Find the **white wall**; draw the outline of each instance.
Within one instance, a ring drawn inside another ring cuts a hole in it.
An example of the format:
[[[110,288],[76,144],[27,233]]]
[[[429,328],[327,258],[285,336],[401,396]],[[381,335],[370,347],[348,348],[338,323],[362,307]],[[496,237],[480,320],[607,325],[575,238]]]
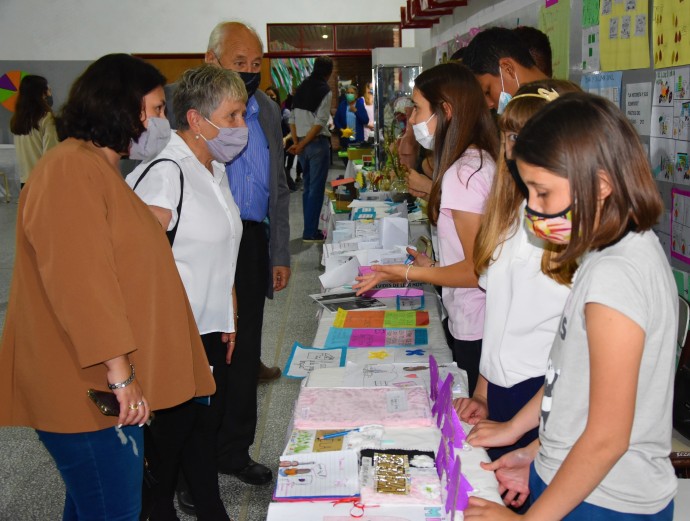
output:
[[[544,6],[543,0],[469,0],[467,6],[455,8],[453,14],[441,17],[440,22],[431,29],[430,42],[432,47],[454,39],[457,36],[465,36],[472,28],[497,25],[513,27],[518,24],[525,25],[537,26],[537,15],[539,6]]]
[[[193,53],[205,51],[209,33],[215,24],[226,19],[240,19],[254,26],[266,43],[266,23],[396,22],[400,20],[400,10],[403,0],[125,0],[0,0],[0,60],[91,60],[108,53],[116,52],[139,53]],[[414,46],[414,31],[403,31],[403,40],[407,46]]]

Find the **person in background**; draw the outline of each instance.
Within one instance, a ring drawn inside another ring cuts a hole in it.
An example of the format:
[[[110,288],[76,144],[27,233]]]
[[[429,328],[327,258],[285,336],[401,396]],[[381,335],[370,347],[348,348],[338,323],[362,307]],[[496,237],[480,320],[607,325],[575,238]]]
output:
[[[268,382],[281,377],[279,367],[266,367],[260,359],[265,298],[286,287],[290,278],[289,223],[289,191],[285,178],[279,107],[258,89],[263,55],[263,45],[255,30],[239,22],[221,22],[212,30],[205,57],[206,62],[238,73],[244,82],[248,97],[245,121],[249,132],[248,145],[226,168],[232,195],[240,211],[243,229],[236,269],[235,286],[239,308],[237,343],[232,365],[227,366],[228,376],[226,410],[219,435],[219,472],[233,475],[247,483],[257,485],[268,483],[273,478],[270,469],[250,459],[249,448],[254,440],[257,418],[257,382]]]
[[[291,163],[288,169],[287,162],[289,157],[294,163],[294,156],[287,154],[287,143],[290,139],[290,129],[288,120],[289,118],[290,110],[281,103],[279,90],[274,86],[270,86],[265,89],[265,94],[279,105],[281,113],[281,129],[283,137],[283,145],[286,161],[286,165],[285,172],[287,185],[291,192],[296,191],[296,184],[290,175]]]
[[[294,100],[293,110],[290,116],[291,133],[296,142],[288,151],[298,156],[303,168],[304,184],[303,203],[304,225],[302,240],[306,243],[319,243],[324,241],[324,236],[318,228],[320,213],[324,198],[324,191],[330,163],[330,133],[327,127],[330,115],[332,92],[328,84],[333,68],[333,62],[329,57],[321,56],[316,58],[311,75],[303,81],[297,89]]]
[[[52,94],[46,78],[36,75],[27,75],[22,78],[19,89],[15,110],[10,120],[10,130],[13,134],[21,187],[25,185],[34,166],[47,150],[55,146],[58,142],[54,119],[51,108],[53,103]]]
[[[121,178],[118,161],[129,154],[135,143],[159,143],[152,120],[164,118],[164,76],[154,67],[131,55],[115,54],[96,59],[75,82],[56,122],[60,143],[40,159],[20,196],[16,230],[16,258],[0,355],[0,425],[20,425],[33,427],[55,462],[67,488],[63,519],[101,519],[138,520],[142,504],[144,440],[142,427],[152,410],[171,408],[196,396],[213,395],[215,387],[191,309],[167,240],[153,214]],[[118,416],[105,416],[87,396],[88,389],[105,390],[111,389],[119,407]],[[147,154],[154,156],[161,150],[147,147]]]
[[[368,117],[368,122],[364,128],[364,141],[369,141],[369,137],[374,135],[375,128],[374,107],[374,97],[373,84],[370,82],[366,82],[361,90],[361,99],[363,100],[365,109]]]
[[[231,193],[224,166],[246,147],[248,132],[243,118],[246,100],[246,90],[240,76],[230,71],[206,64],[185,72],[177,85],[173,103],[178,127],[164,150],[152,162],[143,163],[127,176],[127,182],[150,208],[172,240],[172,251],[190,301],[216,386],[216,393],[200,402],[193,401],[156,413],[151,428],[160,464],[152,470],[159,483],[152,489],[155,497],[152,519],[175,519],[173,500],[180,466],[190,490],[198,520],[228,520],[219,492],[216,454],[218,429],[225,409],[227,378],[226,364],[231,364],[235,344],[238,309],[234,287],[235,269],[242,231],[239,211]]]
[[[369,122],[369,117],[365,105],[364,98],[357,98],[357,88],[353,83],[346,88],[345,97],[340,103],[333,118],[336,130],[341,132],[340,145],[342,149],[347,149],[351,143],[359,143],[364,141],[364,131],[365,127]],[[343,158],[346,165],[347,163],[347,158]],[[345,133],[346,129],[350,131]]]
[[[302,182],[302,167],[300,161],[295,161],[296,155],[287,152],[294,143],[294,142],[290,129],[288,135],[283,138],[285,159],[286,177],[291,178],[291,171],[294,165],[295,167],[295,178],[294,180],[295,186]],[[289,116],[293,108],[293,95],[296,87],[293,87],[292,92],[287,95],[282,107],[283,109],[282,114],[284,119],[286,116],[289,130]]]
[[[480,422],[466,438],[473,446],[503,445],[539,425],[539,439],[527,447],[482,467],[494,471],[509,493],[530,491],[533,499],[524,519],[621,520],[639,519],[672,521],[677,482],[671,462],[673,375],[675,370],[678,311],[677,289],[665,254],[653,229],[664,206],[636,130],[617,106],[602,97],[584,93],[569,93],[552,102],[535,115],[520,132],[513,150],[520,176],[530,192],[524,216],[529,228],[536,236],[565,247],[555,261],[560,264],[577,260],[580,264],[549,355],[544,388],[513,419],[505,423]],[[495,520],[522,519],[500,505],[471,497],[464,518]]]
[[[495,109],[500,116],[511,98],[522,84],[548,78],[536,65],[528,49],[513,30],[495,27],[485,30],[477,34],[466,48],[463,57],[463,64],[470,68],[475,75],[483,90],[489,109]]]
[[[534,61],[538,69],[542,71],[549,78],[553,77],[552,58],[552,51],[550,42],[547,35],[541,31],[531,26],[518,26],[512,30],[528,50]]]
[[[490,114],[482,100],[483,95],[479,85],[471,71],[461,64],[450,62],[427,69],[416,78],[412,96],[414,106],[410,119],[416,139],[425,149],[434,149],[435,167],[428,209],[430,222],[438,227],[440,267],[436,268],[432,260],[419,254],[412,265],[372,266],[373,274],[356,278],[360,282],[353,287],[361,294],[383,280],[400,281],[420,281],[442,286],[442,300],[448,314],[447,337],[454,361],[468,373],[470,393],[475,388],[478,376],[484,323],[485,293],[478,288],[473,259],[473,247],[486,201],[493,181],[498,145],[495,127]],[[452,273],[456,278],[452,288],[447,284],[447,276]]]

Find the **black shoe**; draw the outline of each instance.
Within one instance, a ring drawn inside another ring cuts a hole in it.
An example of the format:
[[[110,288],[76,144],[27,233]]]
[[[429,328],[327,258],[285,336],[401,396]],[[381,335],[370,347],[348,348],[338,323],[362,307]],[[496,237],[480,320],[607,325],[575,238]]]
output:
[[[244,467],[240,469],[229,469],[219,466],[219,473],[233,475],[245,483],[252,485],[263,485],[271,482],[273,477],[272,475],[272,471],[267,467],[250,459],[248,464]]]
[[[319,231],[314,236],[310,237],[303,237],[302,239],[303,243],[323,243],[325,239],[323,233]]]
[[[176,493],[178,504],[179,509],[186,514],[192,516],[196,516],[196,511],[194,502],[190,492],[186,487],[182,488],[178,486]]]

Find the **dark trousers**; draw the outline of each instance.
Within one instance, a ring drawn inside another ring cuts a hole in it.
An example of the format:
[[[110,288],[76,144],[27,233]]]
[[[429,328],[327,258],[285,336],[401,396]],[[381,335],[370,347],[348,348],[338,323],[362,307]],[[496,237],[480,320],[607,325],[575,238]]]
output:
[[[442,323],[449,348],[451,349],[453,361],[462,369],[466,371],[468,378],[469,396],[473,395],[478,380],[482,343],[482,339],[468,341],[455,339],[450,332],[447,317]]]
[[[238,318],[236,345],[231,364],[226,368],[228,380],[225,411],[218,439],[218,457],[219,465],[222,469],[239,470],[249,463],[249,448],[254,442],[257,418],[257,384],[261,347],[261,338],[265,298],[270,276],[269,265],[268,238],[264,224],[251,221],[243,221],[244,227],[237,262],[235,284]]]
[[[217,471],[216,445],[217,435],[225,405],[227,374],[225,370],[226,345],[221,342],[221,332],[205,334],[201,336],[209,363],[212,367],[217,390],[210,400],[210,405],[201,404],[194,400],[189,401],[172,408],[156,411],[151,427],[151,432],[157,457],[152,472],[159,483],[153,487],[154,505],[150,520],[178,520],[173,502],[178,474],[181,467],[193,498],[198,520],[229,520],[220,497]]]
[[[487,400],[489,411],[489,419],[498,422],[505,422],[513,418],[524,406],[541,388],[544,384],[544,375],[523,381],[509,388],[505,388],[488,382]],[[505,447],[493,448],[487,450],[492,461],[509,452],[527,446],[538,437],[538,426],[526,433],[513,445]]]

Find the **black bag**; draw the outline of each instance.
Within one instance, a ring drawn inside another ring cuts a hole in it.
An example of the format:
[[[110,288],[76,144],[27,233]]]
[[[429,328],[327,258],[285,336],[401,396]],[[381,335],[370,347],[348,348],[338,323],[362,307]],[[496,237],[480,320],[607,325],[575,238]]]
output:
[[[171,245],[173,245],[181,217],[181,212],[183,199],[184,183],[184,177],[180,166],[174,161],[171,159],[160,158],[150,163],[137,180],[133,187],[134,192],[138,185],[153,166],[160,162],[167,161],[173,162],[178,168],[180,172],[180,177],[181,193],[178,205],[176,209],[177,213],[177,221],[173,229],[165,232]]]

